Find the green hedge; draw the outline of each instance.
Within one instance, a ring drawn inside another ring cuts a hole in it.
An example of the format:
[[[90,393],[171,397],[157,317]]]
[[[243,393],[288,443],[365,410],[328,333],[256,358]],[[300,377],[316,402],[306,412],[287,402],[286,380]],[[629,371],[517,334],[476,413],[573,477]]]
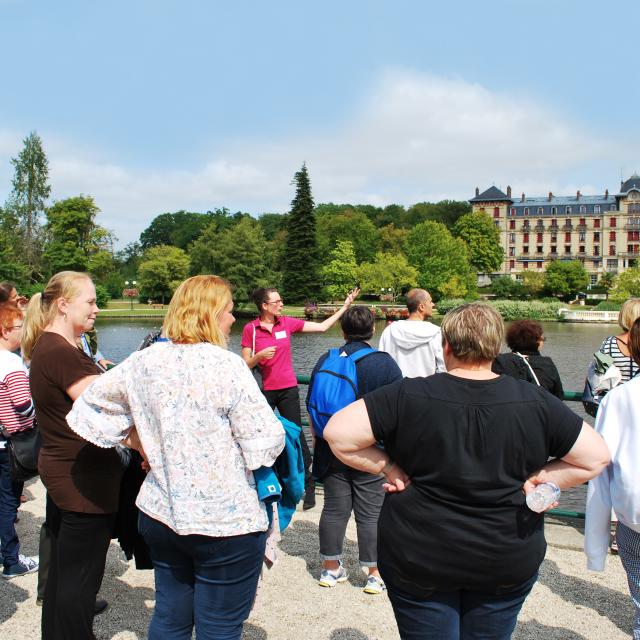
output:
[[[602,301],[596,305],[595,309],[599,311],[619,311],[621,307],[620,303],[609,301]]]
[[[543,320],[558,320],[558,310],[566,305],[559,301],[555,300],[550,302],[535,300],[530,301],[508,300],[496,300],[486,302],[495,308],[501,315],[505,321],[509,321],[522,319]],[[438,314],[442,315],[468,301],[461,299],[445,299],[437,303]]]

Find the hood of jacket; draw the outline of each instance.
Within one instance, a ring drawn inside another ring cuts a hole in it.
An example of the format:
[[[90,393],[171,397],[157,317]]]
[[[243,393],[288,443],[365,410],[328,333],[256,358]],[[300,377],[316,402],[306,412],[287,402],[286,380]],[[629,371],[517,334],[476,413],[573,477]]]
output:
[[[428,321],[421,321],[401,320],[392,323],[388,328],[393,340],[398,347],[409,350],[422,346],[434,339],[439,341],[441,337],[440,327]]]

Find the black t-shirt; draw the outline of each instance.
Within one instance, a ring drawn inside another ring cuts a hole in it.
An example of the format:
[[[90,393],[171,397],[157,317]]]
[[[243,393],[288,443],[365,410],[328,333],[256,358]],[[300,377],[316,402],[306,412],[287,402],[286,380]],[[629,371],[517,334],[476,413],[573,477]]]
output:
[[[546,463],[549,457],[563,457],[572,448],[581,430],[582,420],[555,397],[537,386],[505,376],[483,381],[469,380],[443,373],[424,378],[406,379],[372,392],[364,397],[374,436],[413,481],[404,492],[387,495],[379,519],[378,545],[379,567],[385,581],[399,590],[422,598],[431,591],[470,588],[492,592],[522,583],[534,575],[544,557],[546,546],[543,529],[543,517],[527,509],[522,488],[527,477]]]

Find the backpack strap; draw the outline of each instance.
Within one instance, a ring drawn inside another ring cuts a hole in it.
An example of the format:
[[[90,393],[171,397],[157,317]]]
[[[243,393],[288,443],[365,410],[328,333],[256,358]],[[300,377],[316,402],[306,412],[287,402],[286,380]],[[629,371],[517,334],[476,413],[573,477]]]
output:
[[[366,347],[355,352],[348,356],[354,363],[356,363],[363,358],[373,353],[377,352],[377,349],[370,347]]]

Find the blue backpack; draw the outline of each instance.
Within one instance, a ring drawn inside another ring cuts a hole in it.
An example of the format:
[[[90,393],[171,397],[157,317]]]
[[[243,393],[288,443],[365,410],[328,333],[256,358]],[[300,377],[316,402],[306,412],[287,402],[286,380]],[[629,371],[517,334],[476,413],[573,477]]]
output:
[[[356,363],[364,357],[376,352],[376,349],[369,347],[361,349],[350,355],[346,355],[337,348],[329,350],[329,354],[314,377],[311,392],[307,402],[307,408],[316,435],[322,437],[325,426],[333,414],[355,401],[358,397],[358,391]]]

